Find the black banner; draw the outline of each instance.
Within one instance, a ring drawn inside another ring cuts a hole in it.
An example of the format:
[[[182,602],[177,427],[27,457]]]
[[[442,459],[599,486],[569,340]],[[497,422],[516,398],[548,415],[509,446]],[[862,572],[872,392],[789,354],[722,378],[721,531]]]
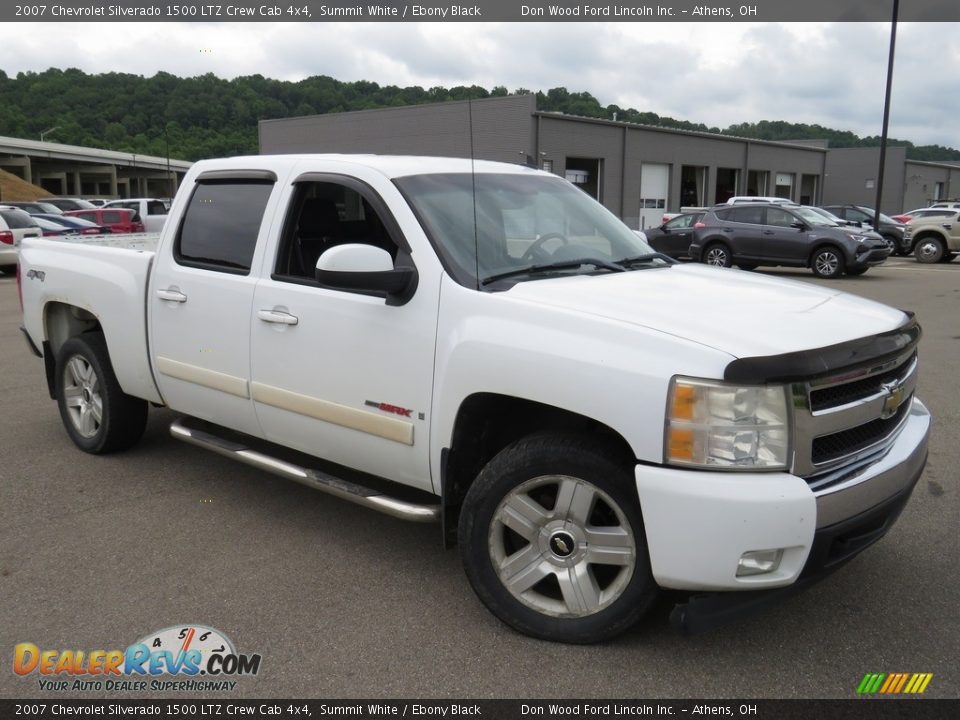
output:
[[[7,720],[22,718],[78,717],[122,718],[131,717],[176,718],[249,718],[262,719],[325,718],[329,717],[368,720],[403,718],[410,720],[463,720],[468,717],[489,720],[581,720],[659,718],[753,718],[761,720],[832,720],[837,717],[846,720],[945,720],[960,716],[960,700],[863,697],[849,700],[469,700],[242,700],[235,699],[103,700],[38,699],[21,701],[0,700],[0,718]]]
[[[459,2],[386,0],[364,3],[353,0],[290,0],[270,2],[239,0],[224,3],[183,0],[179,2],[152,2],[148,0],[63,0],[51,2],[2,3],[0,21],[9,22],[419,22],[751,22],[790,21],[823,22],[890,21],[893,0],[870,1],[858,0],[741,0],[735,2],[698,3],[692,0],[633,0],[582,2],[571,0],[463,0]],[[899,5],[899,20],[905,22],[943,22],[960,20],[960,3],[955,0],[910,0]]]

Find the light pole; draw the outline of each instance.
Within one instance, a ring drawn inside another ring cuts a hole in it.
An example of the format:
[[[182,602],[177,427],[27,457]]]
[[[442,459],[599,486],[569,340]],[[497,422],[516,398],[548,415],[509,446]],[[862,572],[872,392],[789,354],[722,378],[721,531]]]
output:
[[[878,233],[880,217],[887,142],[894,58],[899,0],[893,0],[893,4],[889,50],[885,97],[878,175],[876,186],[877,191],[873,222],[873,230]]]
[[[55,126],[40,132],[40,141],[43,142],[45,135],[49,134],[58,129],[61,126]]]

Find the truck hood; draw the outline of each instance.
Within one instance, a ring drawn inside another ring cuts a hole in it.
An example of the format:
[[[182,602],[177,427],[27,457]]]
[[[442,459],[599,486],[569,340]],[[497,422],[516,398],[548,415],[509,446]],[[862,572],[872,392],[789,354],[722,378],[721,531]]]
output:
[[[831,288],[739,271],[690,264],[635,270],[631,272],[577,276],[520,282],[506,293],[518,300],[601,317],[677,336],[723,351],[736,358],[774,355],[823,347],[892,330],[906,320],[902,311]]]

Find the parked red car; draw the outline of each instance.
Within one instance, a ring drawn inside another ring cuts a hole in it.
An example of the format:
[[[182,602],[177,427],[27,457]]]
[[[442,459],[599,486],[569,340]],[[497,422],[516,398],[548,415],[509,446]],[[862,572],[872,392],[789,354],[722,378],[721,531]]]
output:
[[[64,211],[65,216],[78,217],[93,222],[98,225],[109,227],[113,233],[140,233],[145,231],[144,225],[135,211],[121,208],[94,208],[87,209]]]

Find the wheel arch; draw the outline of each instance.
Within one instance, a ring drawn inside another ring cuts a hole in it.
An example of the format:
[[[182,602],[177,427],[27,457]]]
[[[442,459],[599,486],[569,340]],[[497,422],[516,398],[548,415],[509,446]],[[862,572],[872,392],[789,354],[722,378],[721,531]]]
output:
[[[89,332],[103,332],[100,320],[94,313],[78,306],[57,301],[50,301],[43,306],[43,325],[44,331],[43,350],[46,380],[51,399],[55,398],[55,379],[54,374],[57,355],[64,343],[71,338]]]
[[[444,512],[444,544],[450,546],[456,542],[457,516],[461,502],[482,468],[498,453],[516,440],[538,433],[551,433],[577,435],[595,440],[616,462],[631,466],[636,460],[633,450],[623,435],[604,423],[580,414],[540,402],[494,393],[480,392],[466,397],[460,405],[454,423],[449,445],[441,453],[441,483]]]
[[[833,249],[839,253],[844,261],[847,262],[850,255],[839,243],[834,240],[828,239],[824,239],[817,242],[810,250],[807,258],[806,267],[812,267],[813,259],[817,252],[824,249],[829,248]]]

